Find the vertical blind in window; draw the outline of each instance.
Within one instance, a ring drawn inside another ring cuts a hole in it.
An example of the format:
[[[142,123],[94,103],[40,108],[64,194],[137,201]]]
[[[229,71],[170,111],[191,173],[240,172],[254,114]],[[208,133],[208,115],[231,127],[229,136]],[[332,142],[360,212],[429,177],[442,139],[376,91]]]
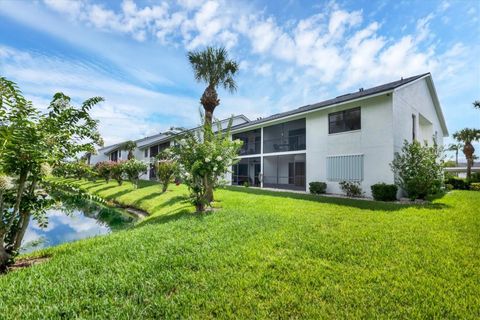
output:
[[[327,157],[327,179],[330,181],[363,181],[363,155],[342,155],[340,156],[331,156]]]

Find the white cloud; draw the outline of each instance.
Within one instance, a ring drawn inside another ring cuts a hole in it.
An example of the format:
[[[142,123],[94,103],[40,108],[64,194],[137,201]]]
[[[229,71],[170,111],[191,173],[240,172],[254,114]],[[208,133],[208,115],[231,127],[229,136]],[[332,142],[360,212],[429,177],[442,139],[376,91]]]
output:
[[[197,119],[192,119],[191,114],[198,104],[197,100],[186,97],[169,95],[158,91],[153,91],[115,78],[79,61],[72,61],[62,58],[22,52],[8,47],[0,46],[0,70],[3,75],[15,81],[21,86],[28,98],[36,102],[38,107],[45,109],[54,93],[60,91],[72,97],[73,101],[79,103],[92,96],[102,95],[107,101],[93,108],[92,115],[100,121],[100,130],[107,144],[119,142],[131,138],[138,138],[168,129],[172,125],[190,124]],[[151,119],[152,115],[168,118],[173,116],[184,120],[179,123],[160,123],[152,126]]]
[[[268,63],[265,63],[261,65],[254,69],[254,73],[258,75],[265,76],[270,76],[272,71],[272,64]]]

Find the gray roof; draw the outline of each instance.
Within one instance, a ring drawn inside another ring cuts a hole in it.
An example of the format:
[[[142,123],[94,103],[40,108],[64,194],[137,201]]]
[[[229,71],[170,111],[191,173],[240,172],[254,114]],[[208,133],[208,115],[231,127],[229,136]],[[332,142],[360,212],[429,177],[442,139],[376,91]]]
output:
[[[365,98],[369,96],[392,90],[408,83],[414,81],[430,74],[430,72],[418,75],[407,78],[403,78],[399,80],[374,87],[366,89],[361,89],[358,91],[338,96],[335,98],[326,100],[313,104],[307,105],[288,111],[276,114],[263,118],[248,122],[248,123],[238,125],[234,127],[235,130],[274,120],[293,115],[317,109],[325,108],[326,107],[337,104],[342,103],[361,98]]]
[[[138,147],[144,148],[153,144],[166,141],[171,139],[173,133],[175,132],[169,130],[169,131],[159,133],[151,136],[148,136],[138,139],[132,141],[139,145]],[[122,147],[123,144],[128,141],[124,141],[119,143],[102,147],[97,150],[103,152],[105,154],[110,153]],[[247,124],[250,120],[242,114],[232,116],[233,119],[240,118],[244,119]],[[153,140],[146,144],[142,145],[140,143],[148,140]],[[195,127],[188,130],[195,130],[201,127]],[[231,118],[226,118],[219,121],[225,121]],[[237,126],[232,126],[233,128]]]

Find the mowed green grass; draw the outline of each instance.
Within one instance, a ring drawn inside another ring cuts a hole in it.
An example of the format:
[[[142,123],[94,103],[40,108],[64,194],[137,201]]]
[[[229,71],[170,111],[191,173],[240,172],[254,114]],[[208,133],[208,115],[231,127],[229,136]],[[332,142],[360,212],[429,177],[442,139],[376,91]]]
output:
[[[0,319],[106,318],[110,319],[193,318],[431,318],[473,319],[480,316],[480,192],[454,191],[426,206],[408,206],[367,201],[339,199],[263,191],[243,188],[232,188],[216,191],[218,211],[198,216],[186,199],[187,191],[184,186],[171,185],[163,195],[158,184],[144,182],[139,189],[133,191],[129,182],[120,187],[114,182],[107,184],[81,181],[76,184],[92,193],[146,210],[152,215],[131,229],[42,251],[52,256],[48,262],[0,276]]]

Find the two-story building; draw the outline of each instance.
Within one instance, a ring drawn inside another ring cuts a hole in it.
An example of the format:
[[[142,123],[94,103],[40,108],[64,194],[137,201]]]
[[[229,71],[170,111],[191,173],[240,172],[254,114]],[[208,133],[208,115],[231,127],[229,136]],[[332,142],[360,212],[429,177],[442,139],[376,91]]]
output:
[[[381,182],[394,183],[394,177],[390,165],[396,152],[400,151],[404,140],[443,144],[443,138],[449,135],[434,84],[430,72],[366,89],[362,88],[355,92],[267,117],[251,121],[242,115],[234,117],[232,132],[232,139],[241,139],[244,143],[239,155],[239,162],[232,167],[232,172],[226,175],[226,179],[233,185],[248,185],[256,187],[308,191],[308,182],[322,181],[327,183],[327,193],[340,193],[339,181],[359,181],[366,195],[370,195],[370,185]],[[138,140],[135,154],[138,159],[148,159],[170,145],[171,135],[159,135]],[[121,150],[122,143],[99,150],[99,158],[113,160],[126,158],[126,152]],[[94,159],[92,163],[102,160]],[[151,177],[151,173],[143,178]]]

